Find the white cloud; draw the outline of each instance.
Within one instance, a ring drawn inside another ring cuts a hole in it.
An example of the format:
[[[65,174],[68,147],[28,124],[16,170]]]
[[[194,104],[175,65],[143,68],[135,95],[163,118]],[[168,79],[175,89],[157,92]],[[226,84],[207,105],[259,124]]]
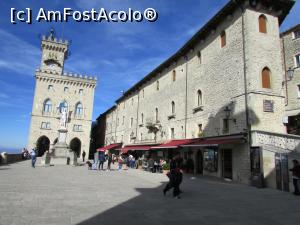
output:
[[[22,40],[16,36],[4,30],[0,29],[0,43],[1,41],[0,50],[0,69],[10,70],[18,73],[32,76],[37,65],[38,65],[40,56],[40,50],[36,47]]]

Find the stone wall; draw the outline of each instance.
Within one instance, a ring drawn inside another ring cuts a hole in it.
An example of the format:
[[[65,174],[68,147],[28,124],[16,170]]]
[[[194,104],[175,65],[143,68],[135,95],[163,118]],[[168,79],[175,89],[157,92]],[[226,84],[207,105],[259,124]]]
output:
[[[11,154],[4,152],[3,151],[0,155],[0,164],[8,164],[18,162],[23,160],[22,157],[22,155],[20,154]]]

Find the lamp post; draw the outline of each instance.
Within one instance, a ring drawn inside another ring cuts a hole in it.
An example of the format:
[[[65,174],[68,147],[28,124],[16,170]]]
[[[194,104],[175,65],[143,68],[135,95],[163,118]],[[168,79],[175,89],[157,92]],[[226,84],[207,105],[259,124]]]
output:
[[[287,74],[289,81],[293,79],[294,73],[294,69],[290,67],[287,72]]]

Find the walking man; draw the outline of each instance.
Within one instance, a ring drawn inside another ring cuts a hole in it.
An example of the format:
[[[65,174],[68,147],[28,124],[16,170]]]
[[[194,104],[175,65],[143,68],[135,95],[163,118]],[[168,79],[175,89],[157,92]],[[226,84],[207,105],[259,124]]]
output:
[[[34,148],[33,148],[30,153],[31,157],[31,160],[32,168],[35,168],[36,158],[36,153]]]
[[[82,153],[83,162],[85,162],[85,160],[86,152],[84,150]]]
[[[294,188],[294,194],[296,195],[300,195],[298,183],[300,179],[300,166],[298,160],[295,159],[291,162],[293,162],[293,168],[289,170],[292,171],[292,175]]]
[[[112,155],[109,151],[108,156],[107,160],[108,160],[107,170],[111,170],[112,156]]]
[[[99,152],[99,158],[98,156],[99,160],[98,170],[101,170],[99,169],[104,170],[103,168],[105,160],[105,156],[104,152]]]
[[[173,188],[173,197],[179,199],[180,199],[180,194],[181,192],[179,187],[182,181],[182,174],[179,168],[174,168],[176,169],[172,169],[167,175],[169,178],[169,182],[166,186],[163,191],[163,194],[166,195],[166,192]]]

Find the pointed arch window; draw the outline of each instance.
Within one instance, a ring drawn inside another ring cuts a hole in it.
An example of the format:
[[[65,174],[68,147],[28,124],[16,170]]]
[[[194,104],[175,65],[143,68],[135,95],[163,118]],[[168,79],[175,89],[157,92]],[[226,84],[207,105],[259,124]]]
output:
[[[265,88],[270,89],[271,87],[271,73],[269,68],[267,67],[265,67],[262,71],[262,87]]]
[[[44,102],[43,111],[44,112],[48,113],[52,111],[52,103],[50,99],[48,99]]]
[[[83,113],[83,107],[82,103],[79,102],[79,104],[78,102],[75,108],[75,115],[77,116],[81,116]]]
[[[199,90],[197,92],[197,106],[199,107],[203,105],[203,99],[202,92],[203,91]]]
[[[60,103],[58,109],[59,107],[59,112],[61,113],[65,108],[67,112],[68,110],[68,103],[65,101],[64,101]]]
[[[158,108],[156,108],[155,111],[155,121],[157,124],[159,120],[158,119]]]
[[[176,80],[176,72],[177,71],[173,70],[172,75],[172,81],[175,82]]]
[[[175,103],[173,100],[171,103],[171,112],[173,116],[175,113]]]
[[[202,62],[201,51],[197,51],[197,54],[198,64],[201,64]]]
[[[260,15],[259,19],[258,23],[259,21],[259,32],[262,33],[267,33],[267,19],[265,15]]]
[[[220,35],[221,41],[221,47],[222,49],[225,45],[226,47],[226,32],[224,31],[222,31]]]

